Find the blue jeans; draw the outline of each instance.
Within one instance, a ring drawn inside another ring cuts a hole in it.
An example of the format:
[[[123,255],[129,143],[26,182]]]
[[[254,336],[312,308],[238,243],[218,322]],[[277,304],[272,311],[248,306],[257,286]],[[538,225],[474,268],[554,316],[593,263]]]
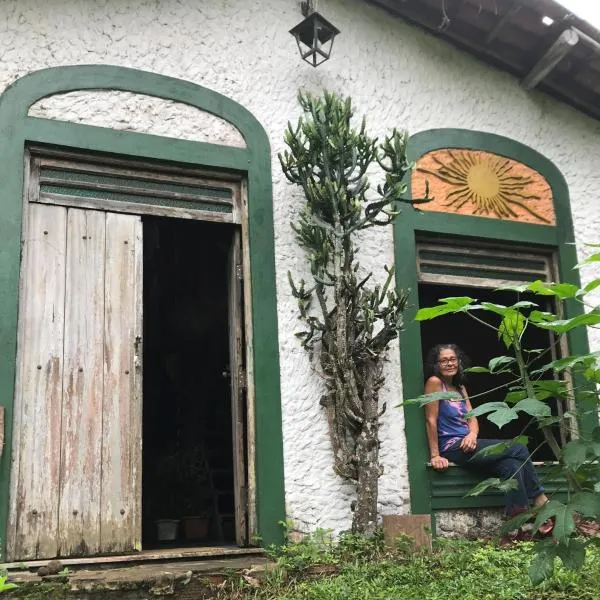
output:
[[[485,456],[477,456],[477,452],[483,448],[505,441],[497,439],[478,439],[475,452],[464,452],[457,443],[453,448],[444,451],[440,454],[457,465],[487,476],[496,476],[504,479],[515,478],[518,487],[506,493],[506,513],[512,515],[529,508],[530,501],[545,491],[538,479],[536,471],[529,457],[528,449],[523,444],[517,444],[510,446],[500,454],[492,454]]]

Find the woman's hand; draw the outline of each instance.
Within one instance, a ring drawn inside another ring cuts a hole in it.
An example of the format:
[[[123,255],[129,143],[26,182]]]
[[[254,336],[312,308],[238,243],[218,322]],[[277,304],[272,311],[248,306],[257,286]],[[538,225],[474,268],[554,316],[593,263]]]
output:
[[[436,456],[431,458],[431,465],[435,470],[442,471],[448,468],[449,464],[449,461],[445,458],[439,455]]]
[[[460,444],[460,448],[465,452],[472,452],[476,449],[477,443],[477,435],[473,432],[468,433],[462,440]]]

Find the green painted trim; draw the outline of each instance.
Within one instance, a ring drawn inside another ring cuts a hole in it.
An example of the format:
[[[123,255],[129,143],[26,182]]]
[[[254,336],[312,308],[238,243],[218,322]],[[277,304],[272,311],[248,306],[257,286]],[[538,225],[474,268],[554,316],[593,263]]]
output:
[[[29,117],[23,119],[24,139],[31,143],[53,145],[60,139],[60,145],[87,151],[100,152],[176,162],[191,165],[200,165],[210,168],[248,172],[251,166],[251,148],[238,148],[158,136],[149,134],[112,130],[107,128]],[[2,110],[2,97],[0,97],[0,115]]]
[[[488,490],[477,497],[466,497],[467,493],[482,479],[473,473],[458,467],[452,467],[444,472],[437,472],[428,466],[427,470],[431,493],[431,501],[432,509],[466,508],[477,507],[501,507],[505,505],[504,494],[497,490]],[[566,479],[556,472],[556,468],[549,465],[537,465],[536,470],[547,494],[556,499],[566,498],[564,491],[566,487]]]
[[[459,129],[436,129],[415,134],[409,139],[408,156],[413,161],[431,151],[444,148],[456,148],[484,150],[508,157],[527,165],[544,176],[551,187],[554,198],[557,226],[551,226],[519,223],[481,217],[475,217],[419,211],[408,206],[396,220],[394,227],[396,282],[398,289],[410,289],[409,307],[405,316],[406,327],[400,335],[400,356],[404,398],[419,396],[423,389],[423,366],[421,362],[421,338],[419,324],[413,320],[418,308],[415,240],[417,234],[454,235],[473,240],[490,240],[536,245],[558,251],[561,280],[580,285],[578,271],[572,269],[577,262],[568,189],[565,179],[554,164],[538,152],[516,141],[493,134]],[[456,499],[452,501],[442,498],[433,499],[432,480],[426,467],[429,457],[428,445],[426,439],[423,413],[417,407],[405,407],[404,412],[412,512],[416,514],[430,513],[433,508],[490,506],[490,499],[486,497]],[[588,351],[587,332],[578,331],[568,337],[571,353],[583,353]],[[581,306],[576,303],[568,303],[566,316],[571,317],[582,312]],[[585,426],[586,431],[597,423],[591,419]]]
[[[31,142],[63,147],[194,165],[244,173],[248,180],[249,236],[253,317],[253,343],[256,437],[256,471],[258,532],[264,545],[282,542],[282,533],[278,523],[285,515],[279,360],[277,326],[270,143],[264,129],[249,111],[229,98],[193,83],[138,70],[112,66],[91,65],[51,68],[32,73],[16,81],[0,97],[0,169],[2,218],[0,222],[0,239],[4,240],[0,252],[0,399],[6,410],[5,442],[7,448],[0,462],[0,538],[5,549],[9,496],[10,459],[11,453],[18,303],[20,238],[22,214],[24,146]],[[119,90],[148,95],[184,103],[224,119],[238,129],[246,142],[246,148],[237,148],[28,117],[28,110],[36,101],[54,94],[78,90]]]

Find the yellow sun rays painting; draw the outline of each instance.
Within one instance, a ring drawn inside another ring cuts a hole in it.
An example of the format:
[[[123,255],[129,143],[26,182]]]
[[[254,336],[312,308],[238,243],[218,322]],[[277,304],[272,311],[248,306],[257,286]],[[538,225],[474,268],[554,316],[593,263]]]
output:
[[[527,166],[510,159],[487,152],[455,149],[446,149],[432,152],[419,159],[413,178],[413,196],[418,197],[420,189],[425,187],[425,180],[429,182],[431,196],[435,199],[432,203],[419,206],[425,210],[443,211],[544,224],[555,223],[551,189],[542,176]]]

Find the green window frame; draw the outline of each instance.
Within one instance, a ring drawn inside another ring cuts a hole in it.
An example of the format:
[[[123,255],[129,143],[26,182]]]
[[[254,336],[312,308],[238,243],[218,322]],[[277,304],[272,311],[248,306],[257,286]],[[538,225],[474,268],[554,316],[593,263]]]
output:
[[[413,320],[418,307],[417,288],[418,290],[416,243],[417,236],[438,235],[456,236],[465,240],[534,245],[556,253],[560,280],[580,286],[578,270],[573,269],[577,262],[568,186],[562,174],[550,160],[531,148],[514,140],[493,134],[461,129],[436,129],[417,133],[409,138],[408,155],[411,162],[434,150],[451,148],[488,151],[523,163],[541,174],[548,182],[552,190],[557,225],[538,225],[490,218],[421,211],[407,206],[394,224],[394,235],[396,282],[398,288],[411,290],[404,331],[400,335],[400,352],[403,398],[415,397],[423,393],[423,366],[421,360],[421,340],[420,325]],[[477,497],[463,497],[477,479],[458,467],[445,473],[437,473],[427,466],[429,454],[426,437],[423,411],[413,406],[404,408],[405,425],[412,514],[428,514],[434,510],[501,506],[504,498],[497,492],[490,492]],[[586,331],[577,330],[567,334],[570,353],[584,353],[590,351]],[[572,300],[566,303],[566,316],[570,318],[583,312],[581,305]],[[561,490],[561,481],[549,481],[547,486],[550,491]],[[589,419],[581,427],[590,431],[597,424],[597,420]]]
[[[220,169],[241,174],[247,181],[248,215],[248,238],[252,301],[253,362],[255,397],[255,461],[257,529],[263,545],[282,542],[282,533],[278,522],[285,517],[278,333],[277,328],[271,165],[271,152],[268,137],[260,123],[246,108],[223,95],[193,83],[140,70],[106,65],[91,65],[50,68],[34,72],[18,80],[0,95],[0,208],[3,214],[0,223],[0,401],[5,406],[5,450],[0,461],[0,540],[4,551],[8,516],[19,287],[21,230],[23,203],[24,154],[27,145],[34,144],[116,155],[137,159],[141,158],[173,162],[209,169]],[[107,90],[133,92],[183,103],[221,118],[239,130],[247,144],[245,148],[176,139],[27,116],[29,108],[39,100],[53,95],[81,90]]]

